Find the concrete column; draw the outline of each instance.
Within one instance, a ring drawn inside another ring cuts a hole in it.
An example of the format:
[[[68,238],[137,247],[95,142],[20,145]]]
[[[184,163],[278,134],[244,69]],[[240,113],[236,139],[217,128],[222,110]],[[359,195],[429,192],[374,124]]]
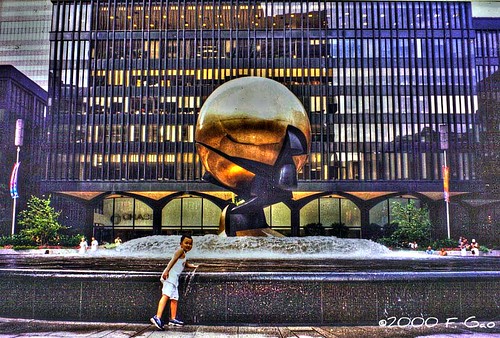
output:
[[[291,209],[291,236],[298,237],[300,234],[300,211],[296,206],[292,206]]]
[[[162,224],[162,207],[160,206],[154,206],[152,207],[153,211],[153,235],[159,235],[161,234]]]

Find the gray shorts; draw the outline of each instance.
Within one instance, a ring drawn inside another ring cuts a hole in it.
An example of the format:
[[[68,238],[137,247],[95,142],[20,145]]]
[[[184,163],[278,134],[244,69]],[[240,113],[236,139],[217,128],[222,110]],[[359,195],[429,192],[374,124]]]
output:
[[[165,295],[171,299],[176,300],[179,298],[178,287],[172,283],[168,281],[162,281],[163,285],[162,290],[162,295]]]

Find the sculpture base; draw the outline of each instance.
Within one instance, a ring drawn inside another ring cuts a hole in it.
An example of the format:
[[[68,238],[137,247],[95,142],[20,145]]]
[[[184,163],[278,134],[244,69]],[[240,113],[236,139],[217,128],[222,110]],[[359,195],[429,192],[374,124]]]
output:
[[[272,231],[267,223],[263,209],[247,213],[235,213],[231,210],[235,205],[229,205],[223,210],[219,225],[219,235],[236,236],[269,236],[270,233],[277,233],[276,231]]]
[[[244,236],[263,237],[285,237],[284,235],[270,228],[261,228],[259,229],[253,229],[237,231],[235,236]]]

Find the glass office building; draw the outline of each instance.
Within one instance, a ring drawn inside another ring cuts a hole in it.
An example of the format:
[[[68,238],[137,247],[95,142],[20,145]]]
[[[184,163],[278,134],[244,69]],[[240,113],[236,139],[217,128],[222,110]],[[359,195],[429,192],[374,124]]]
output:
[[[50,46],[49,42],[50,20],[52,9],[52,4],[50,0],[2,0],[0,3],[0,65],[13,65],[25,75],[45,90],[48,89],[49,50]]]
[[[47,94],[43,89],[14,67],[9,65],[0,65],[0,184],[0,232],[0,236],[10,234],[12,230],[13,202],[12,196],[16,194],[8,191],[13,187],[12,173],[14,164],[19,160],[20,164],[18,169],[16,208],[18,212],[24,208],[28,199],[32,195],[39,195],[39,178],[43,176],[44,170],[38,163],[44,163],[44,154],[40,150],[38,142],[42,137],[46,126],[44,125],[47,109]],[[21,145],[17,148],[15,140],[16,136],[17,120],[23,120],[22,133],[18,133],[22,140]],[[18,230],[15,223],[14,228]]]
[[[194,131],[198,114],[205,100],[222,83],[238,77],[257,76],[273,79],[287,86],[303,104],[309,114],[312,128],[312,144],[307,164],[299,174],[299,185],[292,200],[265,208],[270,227],[297,236],[304,225],[319,222],[326,226],[340,222],[350,227],[350,237],[363,236],[363,227],[373,223],[381,226],[390,222],[390,201],[414,199],[429,206],[436,234],[442,234],[445,227],[442,168],[444,161],[440,130],[448,137],[447,159],[450,170],[451,205],[462,196],[480,192],[484,189],[476,170],[481,132],[477,98],[478,74],[476,67],[477,34],[473,26],[470,2],[324,1],[299,2],[273,1],[53,0],[50,72],[50,127],[45,144],[48,155],[44,185],[47,192],[57,193],[59,203],[71,206],[75,213],[73,223],[106,238],[119,233],[125,237],[182,230],[211,231],[217,229],[222,208],[235,198],[232,194],[202,180],[203,170],[195,150]]]

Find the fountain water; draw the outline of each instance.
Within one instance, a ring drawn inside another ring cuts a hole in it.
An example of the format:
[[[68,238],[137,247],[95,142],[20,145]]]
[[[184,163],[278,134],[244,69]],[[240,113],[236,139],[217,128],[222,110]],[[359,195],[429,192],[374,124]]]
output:
[[[282,259],[303,259],[360,258],[394,256],[386,247],[372,241],[359,239],[342,239],[333,237],[222,237],[215,235],[207,235],[203,236],[193,236],[194,246],[189,255],[189,259],[259,259],[263,260]],[[164,258],[178,247],[180,236],[150,236],[129,241],[116,248],[114,252],[106,252],[112,255],[122,256],[151,257]]]

